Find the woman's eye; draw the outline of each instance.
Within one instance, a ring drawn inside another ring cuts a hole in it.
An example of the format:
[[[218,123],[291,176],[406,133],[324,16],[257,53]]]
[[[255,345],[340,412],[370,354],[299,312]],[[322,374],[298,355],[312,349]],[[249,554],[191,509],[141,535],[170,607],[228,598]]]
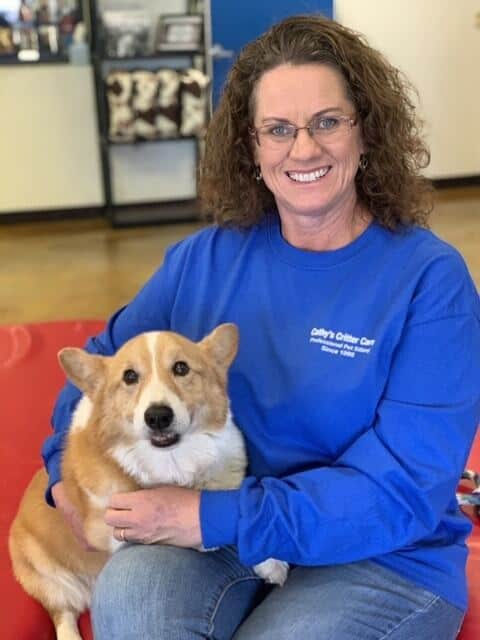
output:
[[[321,118],[314,123],[314,128],[318,130],[318,129],[323,130],[331,130],[337,128],[339,121],[336,117],[329,117],[327,118]]]
[[[123,381],[128,385],[136,384],[137,383],[139,379],[139,375],[135,370],[131,369],[128,369],[124,371],[123,376]]]
[[[290,127],[286,125],[274,125],[268,129],[268,133],[273,136],[276,137],[285,137],[291,135],[291,127]]]
[[[179,361],[175,362],[172,368],[174,375],[179,376],[185,376],[189,373],[190,369],[189,365],[184,361]]]

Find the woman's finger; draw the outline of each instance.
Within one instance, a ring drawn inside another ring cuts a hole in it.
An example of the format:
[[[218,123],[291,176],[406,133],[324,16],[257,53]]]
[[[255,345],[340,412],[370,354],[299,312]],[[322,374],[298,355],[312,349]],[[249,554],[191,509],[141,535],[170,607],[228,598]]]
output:
[[[114,527],[113,531],[113,535],[115,539],[121,542],[128,543],[126,542],[131,542],[133,539],[131,532],[131,529],[130,529],[126,527]]]
[[[136,492],[124,493],[117,493],[112,495],[109,500],[108,506],[113,509],[124,510],[130,510],[135,502],[136,494],[141,493],[141,491]]]
[[[131,527],[132,523],[132,515],[130,511],[124,510],[120,510],[109,508],[105,511],[104,519],[105,523],[110,526],[118,528],[127,528]]]

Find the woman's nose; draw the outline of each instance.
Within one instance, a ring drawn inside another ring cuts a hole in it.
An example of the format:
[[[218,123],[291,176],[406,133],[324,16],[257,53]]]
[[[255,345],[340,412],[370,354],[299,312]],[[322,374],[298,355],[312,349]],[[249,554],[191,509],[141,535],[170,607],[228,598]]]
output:
[[[308,157],[314,154],[318,154],[320,149],[320,143],[312,136],[307,128],[299,128],[297,132],[292,144],[289,154],[291,158],[304,157]]]

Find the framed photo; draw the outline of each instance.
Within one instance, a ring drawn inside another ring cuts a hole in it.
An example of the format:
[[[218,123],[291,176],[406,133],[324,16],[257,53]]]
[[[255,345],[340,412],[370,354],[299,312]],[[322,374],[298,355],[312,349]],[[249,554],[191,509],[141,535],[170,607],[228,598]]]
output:
[[[158,51],[192,50],[193,51],[200,48],[203,40],[203,25],[202,16],[193,14],[174,14],[170,15],[164,15],[159,18],[156,46]]]
[[[148,14],[142,10],[108,10],[103,12],[102,17],[104,30],[105,44],[105,53],[107,57],[114,58],[120,58],[140,56],[146,56],[151,53],[149,44],[150,34],[150,22]]]

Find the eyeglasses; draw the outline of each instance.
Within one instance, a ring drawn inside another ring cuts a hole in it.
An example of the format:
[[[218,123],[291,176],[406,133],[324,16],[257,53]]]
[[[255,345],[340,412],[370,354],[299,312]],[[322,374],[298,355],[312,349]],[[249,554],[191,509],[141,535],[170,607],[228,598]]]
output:
[[[323,115],[321,116],[315,116],[305,127],[300,127],[288,122],[277,122],[265,125],[257,128],[253,127],[249,128],[250,135],[255,138],[258,145],[274,150],[282,148],[285,149],[293,145],[294,141],[297,137],[298,131],[305,129],[309,134],[311,138],[320,143],[327,141],[332,141],[337,140],[348,133],[357,123],[357,119],[344,115],[333,115],[327,116]]]

